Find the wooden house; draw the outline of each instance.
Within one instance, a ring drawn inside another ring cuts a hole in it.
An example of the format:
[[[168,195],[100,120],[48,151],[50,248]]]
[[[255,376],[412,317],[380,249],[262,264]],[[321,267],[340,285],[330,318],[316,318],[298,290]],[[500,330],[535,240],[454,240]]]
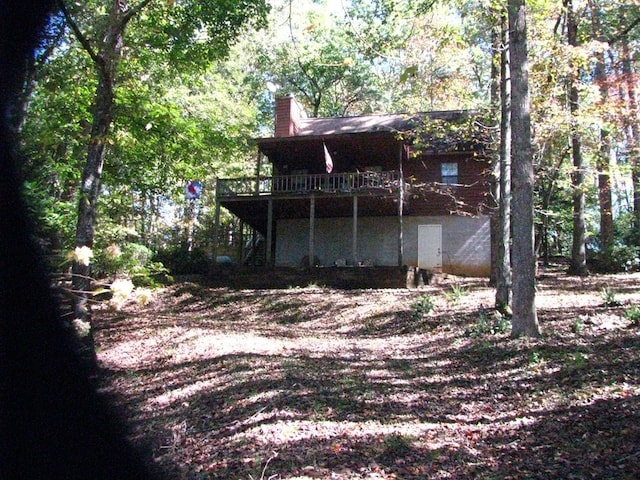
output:
[[[275,136],[256,140],[259,155],[257,173],[253,178],[219,179],[216,188],[217,205],[227,209],[261,234],[265,264],[277,267],[340,267],[397,266],[472,276],[488,276],[490,272],[490,231],[486,205],[489,191],[489,162],[480,142],[454,134],[444,126],[456,124],[470,116],[469,112],[461,111],[432,112],[415,115],[374,115],[332,118],[308,118],[298,102],[291,96],[276,99]]]

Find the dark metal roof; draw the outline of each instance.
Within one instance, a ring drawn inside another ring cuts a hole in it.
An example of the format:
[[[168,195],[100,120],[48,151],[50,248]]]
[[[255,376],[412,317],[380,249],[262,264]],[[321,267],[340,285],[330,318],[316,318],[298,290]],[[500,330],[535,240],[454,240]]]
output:
[[[344,117],[326,118],[308,118],[300,121],[300,129],[296,134],[300,136],[337,135],[343,134],[366,133],[378,132],[382,131],[387,132],[398,132],[407,131],[415,127],[418,122],[414,116],[396,115],[379,115],[375,116]]]
[[[303,118],[298,121],[297,135],[262,138],[255,139],[259,149],[270,158],[277,152],[284,154],[285,150],[294,149],[294,145],[317,143],[321,145],[324,141],[329,145],[339,145],[335,142],[346,145],[360,144],[362,149],[373,148],[374,143],[379,151],[378,140],[395,143],[399,141],[412,143],[418,137],[424,151],[437,152],[472,151],[478,148],[477,142],[460,134],[447,133],[434,125],[429,125],[430,121],[449,123],[455,123],[477,114],[477,112],[468,110],[451,110],[449,111],[436,111],[411,114],[388,114],[322,118]]]
[[[439,111],[412,114],[387,114],[344,117],[304,118],[299,120],[299,129],[295,137],[319,136],[319,137],[348,134],[384,132],[400,133],[409,132],[422,124],[426,119],[454,121],[469,115],[471,111],[461,110]],[[259,142],[267,139],[258,139]],[[293,138],[291,137],[277,137],[281,138]]]
[[[426,119],[455,120],[469,113],[465,111],[442,111],[413,114],[414,115],[404,114],[374,115],[347,117],[319,118],[305,118],[300,121],[300,131],[296,134],[300,136],[313,135],[334,135],[360,133],[387,132],[401,133],[410,131],[421,125]]]

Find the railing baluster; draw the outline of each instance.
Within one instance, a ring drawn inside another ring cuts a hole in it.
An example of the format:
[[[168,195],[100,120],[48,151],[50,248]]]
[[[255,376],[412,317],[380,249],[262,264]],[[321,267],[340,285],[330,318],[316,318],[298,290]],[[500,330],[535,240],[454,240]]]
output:
[[[392,189],[398,189],[402,180],[398,171],[385,171],[381,172],[347,172],[331,174],[284,175],[262,178],[256,192],[255,185],[255,179],[248,177],[244,178],[218,179],[218,197],[224,197],[281,194],[298,194],[313,191],[344,193],[357,190]]]

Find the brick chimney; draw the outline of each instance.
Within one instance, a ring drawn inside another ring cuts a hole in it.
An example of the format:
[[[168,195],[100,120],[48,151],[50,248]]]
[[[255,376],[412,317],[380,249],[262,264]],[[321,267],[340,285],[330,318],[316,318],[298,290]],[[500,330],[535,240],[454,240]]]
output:
[[[292,95],[276,98],[275,113],[275,137],[281,137],[294,136],[298,133],[300,126],[300,120],[308,117],[307,116],[303,108]]]

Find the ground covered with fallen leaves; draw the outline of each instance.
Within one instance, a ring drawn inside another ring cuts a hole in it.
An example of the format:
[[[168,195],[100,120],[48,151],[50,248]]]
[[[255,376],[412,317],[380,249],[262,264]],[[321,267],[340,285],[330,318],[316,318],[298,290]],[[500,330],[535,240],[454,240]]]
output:
[[[117,310],[102,306],[94,312],[102,391],[123,410],[133,441],[145,451],[153,468],[174,479],[640,479],[640,328],[632,316],[640,301],[640,274],[578,278],[547,270],[539,277],[537,299],[538,316],[544,336],[540,339],[510,339],[506,321],[492,312],[494,291],[483,281],[456,277],[436,279],[435,283],[416,290],[340,290],[316,287],[269,290],[230,290],[191,283],[177,284],[156,292],[152,302],[142,307],[132,302]]]

